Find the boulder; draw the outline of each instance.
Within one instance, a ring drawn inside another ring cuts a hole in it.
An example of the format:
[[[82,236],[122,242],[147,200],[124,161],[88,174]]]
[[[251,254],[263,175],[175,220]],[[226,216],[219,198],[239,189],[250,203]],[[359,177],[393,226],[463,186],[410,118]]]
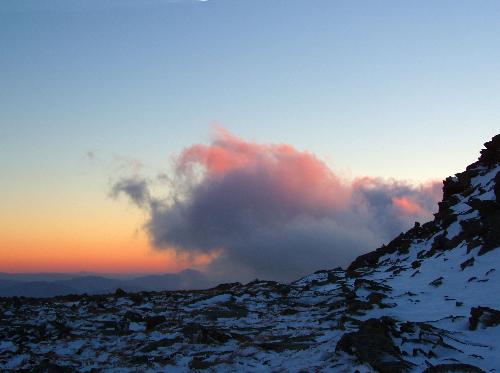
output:
[[[231,336],[214,328],[207,327],[194,323],[183,326],[182,332],[184,336],[190,343],[205,344],[222,344],[228,341],[231,337]]]
[[[469,330],[476,330],[478,326],[483,326],[484,328],[491,327],[495,326],[500,324],[500,311],[492,308],[478,306],[480,307],[475,307],[471,308],[469,322]]]
[[[401,351],[395,345],[391,337],[391,331],[394,327],[394,320],[387,317],[383,317],[378,319],[373,318],[365,321],[361,324],[358,331],[344,334],[341,338],[336,347],[336,352],[345,352],[356,357],[362,362],[370,364],[376,370],[382,373],[394,373],[405,372],[414,365],[401,358]]]

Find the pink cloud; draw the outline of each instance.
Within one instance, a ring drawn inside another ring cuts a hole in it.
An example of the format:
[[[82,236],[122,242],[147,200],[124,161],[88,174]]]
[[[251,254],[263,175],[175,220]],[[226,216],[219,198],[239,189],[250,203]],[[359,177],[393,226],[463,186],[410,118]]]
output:
[[[393,204],[400,210],[402,214],[409,215],[414,215],[416,216],[429,214],[429,211],[426,210],[410,197],[400,197],[398,198],[396,197],[392,199]]]
[[[169,199],[160,199],[151,196],[145,184],[139,180],[122,181],[115,185],[114,193],[125,192],[149,213],[146,229],[154,246],[158,248],[174,248],[181,253],[219,253],[212,265],[213,271],[248,274],[247,279],[255,276],[284,280],[297,277],[320,268],[347,264],[357,255],[375,248],[411,226],[416,220],[423,221],[430,219],[441,194],[441,183],[414,185],[407,182],[364,176],[351,181],[341,178],[320,159],[310,152],[299,150],[288,144],[260,144],[239,138],[218,127],[210,144],[196,144],[185,149],[178,157],[175,171],[181,180],[180,197],[176,195]],[[198,177],[191,181],[189,174],[202,170]]]
[[[223,128],[217,127],[215,131],[215,136],[212,145],[194,145],[184,150],[178,160],[178,172],[183,173],[196,166],[202,166],[206,172],[206,178],[221,178],[233,172],[243,172],[249,174],[253,174],[257,177],[266,178],[279,187],[281,196],[290,199],[290,203],[299,202],[310,208],[327,209],[337,209],[345,205],[349,196],[349,186],[345,185],[338,176],[333,173],[327,165],[313,154],[305,151],[300,151],[287,144],[273,144],[267,145],[248,142],[231,134]]]

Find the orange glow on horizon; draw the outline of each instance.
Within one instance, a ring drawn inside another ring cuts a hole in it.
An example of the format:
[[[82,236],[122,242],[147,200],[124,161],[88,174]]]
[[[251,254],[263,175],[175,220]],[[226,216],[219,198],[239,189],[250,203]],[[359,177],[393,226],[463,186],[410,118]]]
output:
[[[108,208],[94,205],[84,206],[77,211],[49,209],[40,209],[24,215],[21,210],[11,210],[10,216],[0,216],[0,272],[80,272],[111,273],[159,273],[176,272],[189,268],[202,270],[220,254],[177,254],[173,249],[159,250],[152,249],[146,233],[140,228],[144,217],[140,211],[118,204],[114,201],[104,201],[113,205]]]
[[[160,251],[151,249],[145,236],[128,242],[110,242],[106,243],[78,242],[57,243],[41,242],[36,245],[28,240],[22,242],[18,239],[12,240],[0,239],[0,272],[76,272],[117,273],[157,273],[176,272],[189,268],[202,269],[214,260],[221,253],[205,254],[181,255],[172,250],[164,250]]]

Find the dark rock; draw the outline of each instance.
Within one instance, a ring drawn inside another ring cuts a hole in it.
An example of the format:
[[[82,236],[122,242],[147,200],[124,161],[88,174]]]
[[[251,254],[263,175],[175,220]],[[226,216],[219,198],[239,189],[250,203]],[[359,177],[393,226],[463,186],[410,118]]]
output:
[[[134,305],[138,305],[142,303],[143,301],[143,296],[141,294],[137,293],[131,293],[133,294],[128,294],[128,298],[134,302]]]
[[[217,362],[209,362],[205,361],[198,357],[193,357],[190,363],[189,364],[189,368],[192,370],[201,370],[208,369],[219,363]]]
[[[182,332],[187,339],[190,343],[207,344],[222,344],[228,341],[231,337],[231,336],[214,328],[207,327],[197,324],[193,323],[187,325],[183,327]]]
[[[153,330],[159,325],[165,322],[166,322],[166,320],[165,316],[161,315],[156,315],[158,316],[153,316],[147,317],[145,318],[146,324],[146,330],[150,331]]]
[[[451,364],[440,364],[426,369],[423,373],[454,373],[452,372],[459,373],[486,373],[481,369],[476,367],[468,364],[456,363]]]
[[[154,341],[150,342],[143,347],[140,351],[144,353],[152,352],[153,351],[161,347],[167,347],[172,345],[176,343],[182,342],[181,338],[177,337],[172,339],[166,338],[156,341]]]
[[[356,270],[366,267],[372,268],[375,267],[378,262],[379,258],[387,254],[391,254],[395,252],[407,253],[413,237],[425,227],[423,226],[416,226],[405,233],[402,233],[388,244],[383,246],[372,252],[359,256],[351,263],[347,269],[347,275],[354,277],[358,275]]]
[[[216,290],[225,291],[230,290],[230,289],[235,287],[243,285],[239,282],[235,282],[233,283],[223,283],[218,285],[213,289]]]
[[[470,178],[466,177],[466,173],[461,173],[463,174],[458,174],[454,177],[450,177],[446,178],[443,182],[443,201],[449,200],[452,195],[462,193],[468,189],[470,185]]]
[[[462,271],[466,268],[470,266],[473,266],[475,260],[474,257],[472,257],[462,263],[460,265]]]
[[[461,221],[460,224],[462,229],[462,233],[461,234],[464,239],[469,240],[470,240],[485,233],[486,229],[485,228],[480,220],[464,220],[466,221]]]
[[[467,203],[473,208],[479,211],[481,217],[481,221],[484,228],[482,232],[483,245],[477,255],[482,255],[496,248],[500,247],[500,203],[490,200],[485,200],[473,199]]]
[[[442,277],[440,277],[430,282],[429,285],[436,287],[440,287],[438,286],[442,285],[443,281],[441,281],[445,278]]]
[[[337,352],[341,351],[355,356],[364,363],[368,363],[376,370],[383,373],[395,373],[404,372],[410,369],[414,365],[401,358],[401,351],[395,345],[391,337],[391,332],[394,328],[394,320],[387,317],[377,319],[370,319],[363,322],[360,326],[358,331],[344,334],[341,338],[336,347]]]
[[[284,351],[287,350],[303,350],[307,349],[311,347],[311,345],[307,343],[292,343],[288,341],[274,341],[272,342],[267,342],[261,343],[257,345],[260,349],[271,351],[275,351],[279,353]]]
[[[128,363],[132,364],[133,365],[143,365],[148,363],[149,361],[148,356],[144,355],[134,355],[127,358]]]
[[[370,303],[379,304],[382,300],[383,299],[387,297],[385,294],[377,292],[373,292],[369,294],[367,298]]]
[[[48,359],[43,359],[38,365],[33,368],[31,372],[34,373],[69,373],[74,371],[73,369],[66,367],[61,366],[53,362],[52,362]]]
[[[114,294],[115,294],[116,297],[123,297],[127,295],[127,293],[122,289],[121,288],[117,288]]]
[[[143,321],[143,317],[139,314],[135,312],[129,310],[124,314],[124,318],[129,320],[133,322],[141,322]]]
[[[478,326],[482,325],[484,328],[496,326],[500,324],[500,311],[488,307],[484,307],[478,306],[480,307],[475,307],[471,308],[470,316],[469,321],[469,330],[476,330]]]
[[[484,143],[485,149],[481,150],[481,155],[478,161],[483,164],[488,166],[492,166],[500,162],[500,134],[493,137],[491,141]]]
[[[388,286],[376,281],[362,278],[360,278],[355,280],[354,285],[355,289],[359,289],[359,288],[363,287],[369,290],[376,291],[388,291],[393,290]]]
[[[496,201],[500,203],[500,172],[498,172],[495,177],[494,181],[495,183],[494,188],[494,192],[496,196]]]
[[[205,315],[209,320],[216,320],[219,318],[235,318],[237,319],[248,316],[248,310],[244,307],[237,304],[229,301],[230,302],[225,302],[220,304],[216,307],[210,307],[202,310],[201,314]]]
[[[59,339],[63,339],[69,337],[71,334],[71,328],[63,323],[59,321],[52,321],[51,323],[57,331],[58,333],[58,337]]]
[[[446,238],[446,234],[442,233],[444,234],[437,236],[436,237],[433,242],[431,248],[432,256],[435,252],[447,250],[448,246],[448,241],[450,241]]]
[[[352,300],[346,300],[347,310],[345,310],[349,313],[353,313],[357,314],[361,311],[362,315],[363,314],[362,310],[363,311],[369,310],[373,308],[373,304],[370,302],[356,299]]]
[[[435,215],[436,221],[444,227],[448,226],[456,220],[457,218],[453,211],[450,207],[458,202],[457,196],[452,196],[447,200],[443,200],[442,202],[438,202],[438,211]]]

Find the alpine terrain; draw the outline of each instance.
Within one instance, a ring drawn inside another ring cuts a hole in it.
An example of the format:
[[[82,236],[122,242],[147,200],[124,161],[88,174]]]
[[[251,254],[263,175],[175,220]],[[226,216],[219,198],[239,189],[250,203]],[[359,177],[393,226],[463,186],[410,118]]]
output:
[[[108,295],[73,295],[50,298],[34,298],[12,297],[0,298],[0,371],[5,372],[180,372],[202,370],[221,372],[230,371],[315,372],[499,372],[500,366],[500,134],[485,144],[478,161],[468,166],[465,171],[445,179],[443,187],[443,199],[433,221],[416,225],[386,245],[359,257],[346,269],[322,270],[288,284],[256,280],[247,284],[233,283],[220,285],[209,290],[130,293],[120,289]]]

